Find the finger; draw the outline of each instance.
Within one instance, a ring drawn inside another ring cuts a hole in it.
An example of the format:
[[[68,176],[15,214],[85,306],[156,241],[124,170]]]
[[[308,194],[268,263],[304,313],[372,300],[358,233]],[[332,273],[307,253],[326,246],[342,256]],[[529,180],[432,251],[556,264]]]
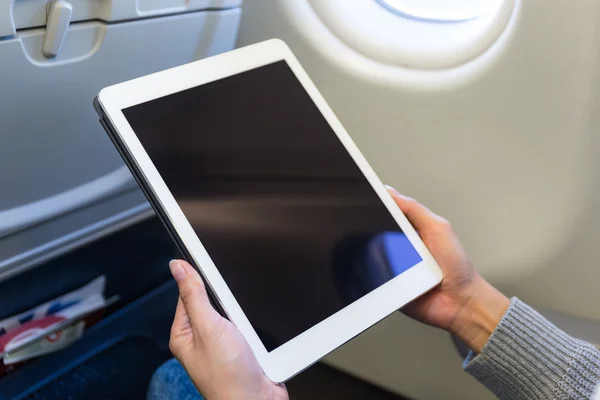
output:
[[[190,324],[188,315],[181,299],[179,296],[178,300],[174,318],[171,331],[171,336],[180,336],[187,333],[191,327]]]
[[[393,188],[389,186],[386,186],[389,192],[392,196],[394,200],[401,210],[409,220],[416,230],[423,233],[440,223],[441,218],[424,206],[415,200],[401,194]]]
[[[214,309],[210,303],[204,284],[198,273],[193,267],[183,260],[172,260],[169,265],[172,274],[177,283],[179,289],[180,297],[190,324],[194,330],[203,331],[213,323],[219,315]]]
[[[178,301],[174,319],[171,329],[170,336],[169,347],[173,355],[179,359],[181,359],[188,351],[189,345],[194,343],[194,335],[184,306],[180,297]]]

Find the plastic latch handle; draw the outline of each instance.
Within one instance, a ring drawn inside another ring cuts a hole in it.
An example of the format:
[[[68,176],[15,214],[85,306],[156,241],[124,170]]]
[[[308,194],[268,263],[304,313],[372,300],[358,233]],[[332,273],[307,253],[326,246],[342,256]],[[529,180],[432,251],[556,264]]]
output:
[[[64,0],[51,0],[47,5],[47,25],[42,49],[44,56],[48,58],[55,57],[59,52],[67,32],[72,16],[72,5],[68,2]]]

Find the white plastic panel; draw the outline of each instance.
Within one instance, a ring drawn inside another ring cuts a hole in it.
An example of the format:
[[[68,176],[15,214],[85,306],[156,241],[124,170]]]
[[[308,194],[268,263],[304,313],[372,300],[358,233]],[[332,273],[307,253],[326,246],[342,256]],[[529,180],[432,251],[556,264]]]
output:
[[[96,19],[106,21],[113,21],[135,19],[143,17],[173,14],[208,9],[223,9],[241,6],[242,0],[68,0],[73,7],[72,22],[83,21]],[[46,22],[46,5],[49,0],[0,0],[0,37],[14,35],[18,29],[44,26]]]
[[[132,207],[131,198],[119,205],[120,194],[135,191],[140,206],[146,202],[101,126],[92,105],[92,100],[102,87],[229,50],[234,46],[241,13],[239,8],[219,11],[204,11],[107,25],[102,22],[87,22],[70,25],[58,56],[49,59],[42,54],[45,29],[31,29],[0,42],[0,116],[1,124],[0,161],[0,185],[3,189],[0,201],[0,272],[17,267],[22,254],[35,254],[41,258],[50,241],[58,252],[61,232],[85,232],[93,216],[111,217],[102,210],[103,204],[115,215]],[[54,231],[54,238],[45,227],[56,223],[60,220],[61,231]],[[98,209],[87,216],[84,210]],[[79,218],[70,217],[75,211]]]
[[[43,262],[51,259],[117,230],[153,216],[154,213],[142,194],[138,189],[134,188],[105,200],[74,211],[55,219],[9,236],[0,240],[0,281],[15,275]]]
[[[132,177],[127,167],[121,166],[114,171],[68,190],[39,200],[26,203],[0,212],[0,238],[61,215],[96,202],[133,186]]]
[[[44,199],[75,188],[111,173],[122,166],[122,162],[98,121],[90,102],[102,87],[227,50],[233,46],[240,12],[238,8],[221,12],[204,12],[112,25],[94,22],[71,26],[60,54],[52,59],[46,59],[41,52],[45,30],[33,30],[9,40],[0,41],[0,52],[2,59],[12,61],[0,63],[0,85],[3,94],[0,98],[0,119],[2,123],[2,145],[0,149],[0,170],[14,172],[9,174],[0,174],[0,187],[8,188],[0,198],[0,210],[5,217],[0,222],[0,236],[9,232],[52,217],[64,211],[65,202],[51,202],[52,207],[33,213],[22,213],[24,206],[39,210],[35,203]],[[123,179],[104,179],[107,197],[119,188],[127,186]],[[101,199],[100,188],[79,192],[91,202]],[[82,205],[80,200],[71,196],[69,203]]]

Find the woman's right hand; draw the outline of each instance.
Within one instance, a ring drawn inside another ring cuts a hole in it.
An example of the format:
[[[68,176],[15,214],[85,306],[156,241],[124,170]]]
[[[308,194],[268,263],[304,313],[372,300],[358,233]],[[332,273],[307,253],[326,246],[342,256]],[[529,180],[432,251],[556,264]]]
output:
[[[179,289],[179,298],[172,327],[169,346],[173,354],[184,367],[198,391],[207,399],[289,400],[285,386],[272,383],[264,374],[250,347],[236,326],[221,316],[211,305],[203,282],[197,271],[189,264],[182,260],[173,260],[170,264],[170,269]]]
[[[449,331],[460,339],[475,352],[479,353],[500,321],[509,305],[509,299],[484,280],[475,269],[448,221],[434,213],[413,199],[405,197],[392,188],[387,188],[396,203],[409,220],[443,271],[444,277],[440,285],[431,291],[404,307],[402,311],[409,316],[424,323]]]

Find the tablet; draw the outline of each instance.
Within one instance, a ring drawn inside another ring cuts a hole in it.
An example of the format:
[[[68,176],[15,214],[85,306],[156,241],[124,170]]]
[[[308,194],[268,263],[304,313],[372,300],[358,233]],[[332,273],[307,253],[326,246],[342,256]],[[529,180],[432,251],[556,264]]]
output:
[[[201,272],[216,308],[239,328],[268,378],[282,383],[439,283],[443,275],[436,262],[287,46],[281,40],[271,40],[105,88],[99,94],[95,103],[101,122],[185,258]]]

